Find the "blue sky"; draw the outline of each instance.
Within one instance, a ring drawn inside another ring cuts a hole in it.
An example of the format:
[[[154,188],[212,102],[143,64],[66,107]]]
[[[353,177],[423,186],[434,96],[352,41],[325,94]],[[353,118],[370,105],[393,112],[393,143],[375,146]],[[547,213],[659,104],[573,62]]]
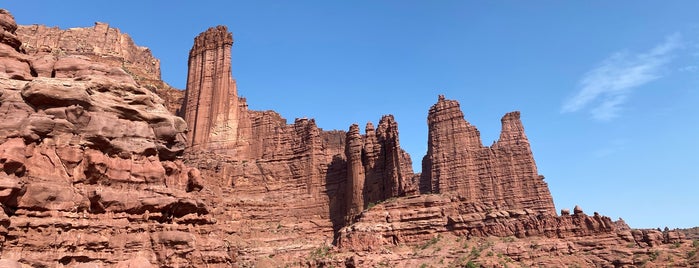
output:
[[[384,114],[393,114],[398,122],[402,147],[411,154],[417,170],[427,145],[426,113],[440,93],[460,102],[467,120],[478,127],[487,146],[499,136],[501,115],[519,109],[541,174],[545,175],[558,208],[571,208],[578,203],[588,214],[597,211],[614,219],[621,217],[634,228],[699,226],[699,107],[699,1],[295,1],[181,1],[50,1],[44,2],[6,1],[2,7],[11,10],[19,24],[44,24],[63,28],[92,26],[95,21],[106,22],[131,35],[137,44],[149,47],[161,61],[163,79],[175,87],[185,88],[188,52],[196,35],[212,25],[226,25],[233,32],[235,41],[232,54],[233,75],[237,80],[240,94],[248,99],[249,107],[258,110],[274,109],[291,122],[297,117],[312,117],[323,129],[346,129],[353,123],[375,122]]]

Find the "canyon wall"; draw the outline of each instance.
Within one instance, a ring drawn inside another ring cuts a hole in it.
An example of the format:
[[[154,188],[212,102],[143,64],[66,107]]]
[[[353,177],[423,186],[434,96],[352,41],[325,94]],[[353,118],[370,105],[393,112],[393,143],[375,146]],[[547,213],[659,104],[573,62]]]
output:
[[[64,30],[35,25],[18,27],[10,13],[0,8],[0,213],[0,266],[21,267],[311,267],[346,266],[418,267],[427,263],[437,266],[467,266],[466,260],[492,261],[487,267],[503,267],[513,259],[529,266],[560,266],[567,265],[624,267],[652,262],[660,257],[675,258],[677,266],[697,266],[697,256],[683,257],[694,246],[675,231],[633,230],[600,214],[586,215],[579,207],[556,216],[548,188],[538,172],[518,112],[505,114],[499,140],[489,147],[483,146],[477,129],[465,120],[457,102],[440,97],[428,114],[429,141],[421,175],[413,174],[410,156],[400,148],[398,125],[392,115],[383,116],[376,124],[352,125],[345,131],[319,129],[314,119],[298,118],[290,124],[275,111],[249,111],[246,99],[239,96],[231,71],[232,34],[223,26],[211,28],[195,38],[190,54],[186,101],[172,100],[147,49],[138,48],[128,36],[105,24]],[[502,240],[501,244],[487,246],[493,239]],[[445,244],[449,237],[454,237],[454,244]],[[184,119],[173,115],[178,110]]]
[[[122,267],[146,267],[217,264],[228,267],[234,260],[235,254],[227,250],[223,240],[207,236],[216,220],[210,215],[213,204],[202,199],[203,182],[198,170],[185,166],[181,159],[185,146],[186,121],[170,113],[163,105],[162,99],[147,89],[138,85],[123,69],[92,61],[88,58],[72,55],[58,55],[50,66],[44,66],[41,55],[23,53],[21,42],[16,37],[14,18],[5,10],[0,10],[0,23],[3,37],[0,43],[0,64],[6,68],[0,71],[0,202],[0,256],[3,266],[24,264],[36,267],[76,266],[82,263]]]

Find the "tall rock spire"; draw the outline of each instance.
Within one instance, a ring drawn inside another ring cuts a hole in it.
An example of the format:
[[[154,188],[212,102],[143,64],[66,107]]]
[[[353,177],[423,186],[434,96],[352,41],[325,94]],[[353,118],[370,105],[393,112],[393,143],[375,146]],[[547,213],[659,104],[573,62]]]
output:
[[[217,26],[208,29],[194,39],[194,44],[189,54],[187,88],[183,110],[183,116],[188,124],[190,129],[188,133],[188,144],[191,150],[211,150],[226,149],[227,145],[236,144],[239,120],[238,115],[238,99],[236,85],[231,73],[231,49],[233,42],[232,34],[228,31],[226,26]]]
[[[457,101],[446,99],[440,95],[438,102],[431,107],[428,117],[429,132],[428,136],[428,152],[423,161],[423,173],[420,183],[421,192],[429,192],[456,195],[483,208],[500,210],[505,209],[531,209],[541,213],[555,215],[555,210],[550,192],[542,176],[538,175],[532,152],[521,122],[519,112],[508,113],[502,119],[502,129],[499,140],[492,147],[486,147],[481,144],[480,135],[477,129],[466,121]]]
[[[359,128],[357,124],[350,125],[350,128],[346,135],[346,147],[348,188],[347,211],[347,215],[356,215],[364,209],[364,197],[365,171],[362,162],[362,155],[363,139],[359,132]]]
[[[379,202],[394,197],[405,196],[417,192],[417,185],[411,181],[413,176],[412,163],[409,155],[401,149],[398,137],[398,126],[393,115],[384,115],[381,119],[376,130],[371,122],[367,123],[364,136],[360,134],[358,125],[354,124],[349,128],[346,137],[345,154],[347,161],[347,177],[348,183],[347,196],[349,196],[347,203],[347,215],[351,217],[356,215],[363,210],[366,205]]]

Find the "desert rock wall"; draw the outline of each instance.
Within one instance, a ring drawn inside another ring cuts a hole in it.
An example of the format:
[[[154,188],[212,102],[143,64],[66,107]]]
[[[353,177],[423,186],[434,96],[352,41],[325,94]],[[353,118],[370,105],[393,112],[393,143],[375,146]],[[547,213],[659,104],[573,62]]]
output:
[[[453,194],[464,198],[470,202],[482,204],[482,209],[500,210],[513,209],[531,209],[547,215],[556,215],[552,198],[543,177],[538,174],[532,153],[520,119],[519,111],[508,113],[502,119],[502,129],[499,140],[489,147],[482,146],[478,129],[466,121],[457,101],[444,99],[444,96],[440,96],[437,103],[431,107],[428,116],[428,151],[423,160],[423,171],[420,184],[421,193],[430,193]]]

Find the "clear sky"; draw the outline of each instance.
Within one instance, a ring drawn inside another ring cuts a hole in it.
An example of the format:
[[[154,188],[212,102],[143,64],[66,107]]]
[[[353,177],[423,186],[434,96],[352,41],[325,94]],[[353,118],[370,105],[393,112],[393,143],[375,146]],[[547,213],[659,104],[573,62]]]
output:
[[[19,24],[44,24],[63,28],[92,26],[95,21],[106,22],[131,35],[138,45],[149,47],[161,61],[162,78],[176,88],[185,88],[188,54],[195,36],[212,25],[226,25],[234,34],[232,65],[241,96],[247,97],[250,108],[258,110],[274,109],[291,122],[298,117],[314,118],[323,129],[347,129],[351,123],[377,122],[383,114],[393,114],[398,122],[402,147],[410,153],[417,172],[427,146],[427,111],[441,93],[460,102],[467,120],[478,127],[487,146],[499,137],[501,115],[519,109],[541,174],[545,175],[558,208],[571,208],[578,203],[589,215],[595,210],[614,219],[621,217],[634,228],[699,227],[699,1],[309,1],[10,1],[3,1],[2,7],[11,10]]]

